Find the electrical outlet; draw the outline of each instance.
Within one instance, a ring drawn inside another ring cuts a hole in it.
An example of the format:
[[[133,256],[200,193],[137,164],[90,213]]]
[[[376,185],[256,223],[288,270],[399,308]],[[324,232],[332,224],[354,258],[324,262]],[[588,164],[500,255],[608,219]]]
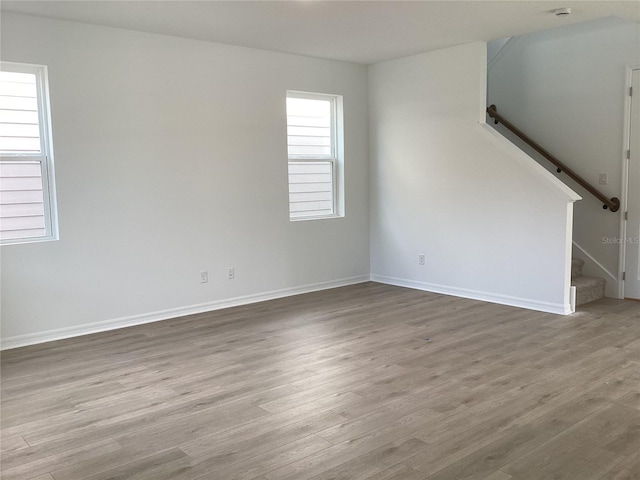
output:
[[[201,283],[208,283],[208,272],[206,271],[204,271],[200,273],[201,277]]]
[[[419,254],[418,257],[418,264],[421,265],[425,265],[425,255],[423,254]]]
[[[228,274],[227,278],[230,280],[234,279],[235,277],[235,272],[233,267],[229,268],[228,269]]]

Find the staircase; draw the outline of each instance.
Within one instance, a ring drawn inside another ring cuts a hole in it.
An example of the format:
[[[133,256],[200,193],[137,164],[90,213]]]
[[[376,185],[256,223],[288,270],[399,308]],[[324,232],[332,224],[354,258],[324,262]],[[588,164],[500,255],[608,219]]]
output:
[[[589,302],[597,300],[605,296],[605,285],[606,281],[604,278],[583,276],[582,273],[582,268],[584,264],[583,260],[574,258],[572,259],[571,276],[571,285],[576,287],[576,306],[582,305]]]

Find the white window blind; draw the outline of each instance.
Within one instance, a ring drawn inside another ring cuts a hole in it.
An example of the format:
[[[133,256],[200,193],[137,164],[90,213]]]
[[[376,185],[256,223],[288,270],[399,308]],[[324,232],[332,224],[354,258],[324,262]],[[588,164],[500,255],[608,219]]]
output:
[[[328,95],[287,92],[287,132],[289,171],[289,201],[290,219],[322,218],[336,215],[336,183],[338,164],[337,147],[336,96]]]
[[[289,194],[290,218],[300,218],[332,215],[334,211],[333,172],[333,162],[329,161],[319,162],[301,162],[289,161]]]
[[[2,62],[0,73],[0,243],[13,243],[56,238],[52,167],[49,133],[48,102],[46,95],[46,67],[18,64]]]

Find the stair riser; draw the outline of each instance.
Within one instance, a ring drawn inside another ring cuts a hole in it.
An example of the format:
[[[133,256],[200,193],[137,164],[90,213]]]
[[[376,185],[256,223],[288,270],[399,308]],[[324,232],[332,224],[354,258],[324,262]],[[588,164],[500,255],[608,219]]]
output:
[[[578,289],[576,296],[576,305],[582,305],[605,297],[605,289],[604,285],[600,285],[592,287],[588,288]]]
[[[582,270],[584,263],[583,259],[573,258],[571,264],[571,274],[572,278],[574,278],[582,276]]]

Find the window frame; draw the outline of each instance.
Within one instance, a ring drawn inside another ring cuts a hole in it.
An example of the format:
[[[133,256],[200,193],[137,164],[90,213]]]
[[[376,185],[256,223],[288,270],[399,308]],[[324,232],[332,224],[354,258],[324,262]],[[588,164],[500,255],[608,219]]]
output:
[[[288,112],[285,111],[287,134],[287,148],[288,166],[292,163],[306,163],[329,162],[331,166],[332,180],[332,200],[333,208],[331,213],[320,215],[312,215],[297,217],[292,217],[289,209],[289,220],[293,222],[311,220],[318,220],[344,217],[343,173],[344,169],[343,122],[343,99],[342,95],[286,90],[286,99],[290,98],[329,101],[331,106],[331,123],[330,127],[331,139],[331,155],[302,154],[288,155]]]
[[[45,235],[37,237],[31,237],[7,239],[0,239],[0,246],[16,244],[33,243],[59,240],[59,236],[55,181],[53,147],[49,96],[48,73],[47,66],[41,65],[1,61],[0,66],[0,71],[17,73],[34,74],[36,79],[36,85],[40,142],[40,152],[36,153],[16,152],[0,152],[0,163],[5,161],[12,162],[31,162],[36,161],[40,163],[45,224]]]

